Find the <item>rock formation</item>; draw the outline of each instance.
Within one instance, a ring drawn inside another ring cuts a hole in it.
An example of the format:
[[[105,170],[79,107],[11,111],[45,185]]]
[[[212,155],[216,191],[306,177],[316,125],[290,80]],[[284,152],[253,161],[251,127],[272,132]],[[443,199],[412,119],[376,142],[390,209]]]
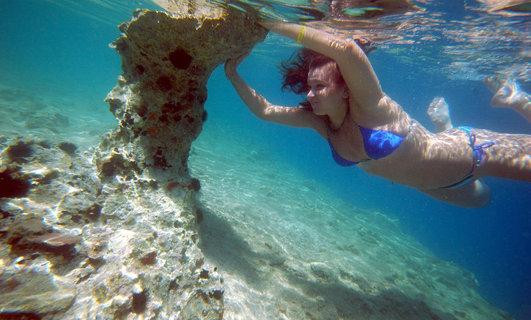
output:
[[[123,73],[107,98],[111,110],[119,122],[119,126],[103,140],[95,152],[79,154],[75,146],[67,142],[60,143],[30,139],[19,139],[1,142],[6,146],[0,157],[0,316],[33,319],[131,319],[140,314],[147,319],[221,319],[223,315],[223,295],[222,280],[215,267],[207,265],[197,245],[197,220],[201,216],[195,197],[201,183],[188,174],[187,161],[191,143],[199,134],[206,115],[203,105],[207,97],[206,84],[212,70],[230,57],[249,51],[254,44],[265,37],[266,31],[249,18],[240,13],[220,9],[201,11],[186,1],[170,2],[174,16],[162,12],[137,11],[131,21],[120,26],[123,35],[113,45],[122,57]]]

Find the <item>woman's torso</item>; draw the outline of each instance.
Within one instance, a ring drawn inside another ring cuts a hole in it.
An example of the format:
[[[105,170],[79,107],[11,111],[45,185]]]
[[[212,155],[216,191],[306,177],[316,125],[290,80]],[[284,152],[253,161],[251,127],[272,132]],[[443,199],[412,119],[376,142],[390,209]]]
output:
[[[358,166],[369,173],[387,178],[395,182],[426,190],[438,188],[452,184],[460,180],[470,172],[472,165],[472,157],[470,148],[466,142],[467,136],[458,130],[450,130],[437,134],[431,133],[419,123],[409,117],[396,102],[386,96],[383,108],[385,114],[363,114],[355,104],[352,105],[346,119],[343,124],[338,130],[328,130],[328,139],[337,154],[345,159],[356,162],[361,161]],[[388,155],[377,160],[371,159],[367,153],[360,127],[385,132],[402,137],[400,145]]]

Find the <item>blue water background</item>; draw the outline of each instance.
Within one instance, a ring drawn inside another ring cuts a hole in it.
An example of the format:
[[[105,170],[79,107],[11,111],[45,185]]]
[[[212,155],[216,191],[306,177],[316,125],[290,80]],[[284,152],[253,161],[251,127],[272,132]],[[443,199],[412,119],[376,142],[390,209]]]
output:
[[[456,208],[431,199],[413,190],[364,173],[358,168],[339,168],[331,159],[327,144],[311,131],[293,129],[259,121],[247,111],[224,76],[220,67],[213,74],[208,85],[209,95],[206,107],[210,115],[206,125],[222,125],[243,135],[249,135],[280,161],[290,162],[298,170],[335,190],[338,196],[358,207],[378,211],[398,219],[404,230],[416,238],[439,257],[456,263],[474,273],[479,281],[481,294],[495,305],[510,312],[518,319],[531,319],[531,221],[529,212],[531,207],[531,184],[492,178],[485,179],[493,192],[492,204],[482,209],[473,210]],[[120,70],[120,62],[116,53],[107,45],[120,35],[115,24],[129,18],[130,14],[115,15],[106,23],[78,14],[41,0],[0,0],[0,84],[23,88],[37,95],[67,97],[78,102],[79,112],[93,111],[104,122],[113,119],[102,99],[114,85]],[[422,66],[413,69],[405,65],[396,57],[378,50],[370,57],[385,91],[405,108],[407,112],[426,126],[432,129],[425,114],[426,107],[434,96],[444,96],[450,105],[454,124],[462,124],[504,132],[531,134],[530,125],[513,111],[489,108],[490,93],[480,81],[450,81],[442,75],[427,73]],[[294,49],[274,47],[267,43],[259,45],[260,51],[269,51],[267,55],[254,53],[240,66],[241,74],[260,92],[277,104],[295,105],[302,98],[279,92],[280,77],[276,67],[281,60],[290,56]]]

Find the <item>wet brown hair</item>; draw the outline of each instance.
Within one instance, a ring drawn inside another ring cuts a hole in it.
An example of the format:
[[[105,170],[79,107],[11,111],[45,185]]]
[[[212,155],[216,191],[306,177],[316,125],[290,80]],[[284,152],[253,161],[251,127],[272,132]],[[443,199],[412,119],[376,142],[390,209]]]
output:
[[[296,94],[304,94],[309,91],[309,87],[307,83],[308,74],[310,69],[322,66],[334,61],[335,78],[336,84],[341,85],[346,84],[337,65],[333,59],[316,52],[309,49],[303,48],[288,60],[281,63],[280,68],[283,77],[282,90],[287,91],[291,91]],[[366,39],[354,40],[366,54],[375,49],[372,43]],[[310,106],[308,101],[304,101],[300,105],[304,107],[308,107]]]

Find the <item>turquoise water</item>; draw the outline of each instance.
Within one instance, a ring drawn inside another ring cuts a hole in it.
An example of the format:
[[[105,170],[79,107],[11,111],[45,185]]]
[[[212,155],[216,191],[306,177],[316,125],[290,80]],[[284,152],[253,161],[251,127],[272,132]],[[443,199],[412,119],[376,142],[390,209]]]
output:
[[[222,226],[228,225],[241,234],[251,234],[257,230],[245,225],[245,208],[255,208],[268,200],[223,197],[222,188],[228,187],[224,180],[234,176],[249,180],[240,190],[250,189],[248,194],[265,193],[287,205],[282,209],[291,214],[265,217],[261,222],[272,238],[276,237],[273,226],[281,225],[295,234],[284,249],[304,261],[306,253],[314,255],[295,232],[302,229],[312,239],[325,243],[335,229],[340,236],[333,241],[349,240],[349,229],[331,223],[336,212],[338,217],[355,211],[378,212],[397,220],[403,230],[438,257],[452,262],[472,272],[478,280],[480,293],[494,305],[508,311],[518,319],[528,319],[531,313],[531,279],[528,273],[531,268],[531,220],[528,213],[530,205],[530,184],[491,178],[486,180],[493,191],[493,202],[485,208],[477,210],[459,209],[430,199],[412,190],[366,174],[357,169],[338,168],[331,158],[327,145],[312,132],[282,127],[258,121],[244,107],[218,67],[208,83],[209,97],[206,104],[209,116],[202,135],[196,143],[196,156],[192,155],[190,165],[193,173],[205,182],[203,200],[225,210],[207,217],[207,222]],[[108,45],[120,34],[115,25],[130,18],[130,11],[136,4],[110,11],[89,4],[76,10],[68,9],[69,1],[5,1],[0,1],[0,83],[3,102],[0,134],[8,136],[32,134],[58,140],[71,140],[84,149],[97,143],[100,135],[114,127],[115,121],[102,99],[114,85],[121,68],[118,56]],[[451,106],[454,124],[463,124],[505,132],[531,134],[530,125],[513,112],[489,108],[490,93],[475,76],[448,79],[442,68],[411,61],[410,51],[389,44],[371,55],[371,60],[386,92],[397,101],[414,117],[431,129],[424,110],[434,96],[443,95]],[[279,92],[280,77],[276,68],[281,59],[289,57],[295,48],[276,36],[269,36],[241,66],[241,73],[256,89],[277,104],[296,104],[301,98]],[[304,216],[299,226],[294,216],[298,206],[315,205],[317,212],[328,211],[332,216]],[[438,5],[438,9],[454,19],[464,18],[463,7],[455,5]],[[305,189],[317,191],[321,196],[314,205],[304,194]],[[285,179],[284,199],[274,193],[280,186],[274,183]],[[320,235],[318,226],[328,223],[336,228]],[[214,261],[223,261],[223,257],[210,255]],[[420,56],[430,56],[430,51],[421,51]],[[418,50],[429,50],[428,46],[420,45]],[[229,176],[220,174],[229,170],[234,174]],[[283,212],[276,208],[270,208],[270,212]],[[216,218],[226,223],[213,223]],[[241,214],[230,217],[229,212]],[[208,150],[217,151],[209,156]]]

